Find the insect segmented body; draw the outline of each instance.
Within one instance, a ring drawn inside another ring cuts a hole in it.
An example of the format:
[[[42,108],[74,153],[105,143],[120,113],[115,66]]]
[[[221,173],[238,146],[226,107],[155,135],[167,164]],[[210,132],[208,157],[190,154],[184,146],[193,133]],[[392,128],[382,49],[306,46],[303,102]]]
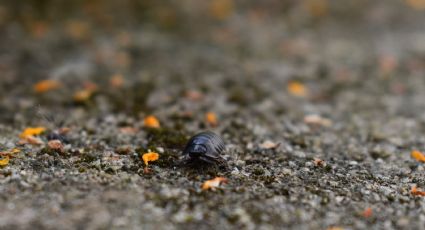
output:
[[[210,131],[206,131],[198,134],[192,137],[187,143],[183,153],[190,161],[199,161],[213,164],[224,161],[220,155],[225,149],[225,145],[222,138],[216,134]]]

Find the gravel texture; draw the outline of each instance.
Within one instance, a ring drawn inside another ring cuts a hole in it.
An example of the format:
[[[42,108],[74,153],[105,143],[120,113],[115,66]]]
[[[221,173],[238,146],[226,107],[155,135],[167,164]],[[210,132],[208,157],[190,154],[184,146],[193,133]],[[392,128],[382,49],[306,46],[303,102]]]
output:
[[[0,229],[331,229],[425,229],[425,199],[411,193],[412,186],[425,191],[425,165],[411,157],[411,150],[425,151],[425,36],[424,11],[405,4],[412,1],[330,1],[322,0],[300,1],[184,1],[30,1],[23,3],[10,1],[0,2],[0,152],[20,148],[6,167],[0,167]],[[181,152],[189,137],[204,130],[212,130],[225,139],[226,149],[223,155],[228,167],[201,166],[189,167],[181,161]],[[46,127],[46,131],[39,136],[43,145],[20,144],[19,135],[26,127]],[[46,145],[49,137],[65,127],[70,130],[60,138],[64,150],[54,150]],[[61,82],[61,87],[41,93],[34,92],[33,85],[45,79]],[[214,191],[201,190],[202,182],[220,176],[229,180]],[[147,171],[140,156],[150,150],[159,153],[159,160],[150,163]],[[144,128],[143,120],[148,114],[157,117],[161,125],[159,129]],[[97,86],[87,98],[75,101],[75,92],[92,87],[88,82]],[[216,114],[218,125],[213,125],[204,120],[207,112]],[[109,82],[116,75],[123,77],[123,82]]]

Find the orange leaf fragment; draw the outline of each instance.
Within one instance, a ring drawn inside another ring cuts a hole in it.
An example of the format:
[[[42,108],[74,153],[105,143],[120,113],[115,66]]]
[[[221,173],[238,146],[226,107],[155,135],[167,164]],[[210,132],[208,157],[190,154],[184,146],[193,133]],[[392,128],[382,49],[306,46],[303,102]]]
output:
[[[30,128],[26,128],[20,135],[21,140],[22,139],[27,139],[25,138],[32,137],[38,135],[39,135],[45,131],[47,129],[43,127],[28,127]]]
[[[373,211],[371,207],[370,207],[366,209],[362,212],[362,216],[366,218],[368,218],[372,216],[373,215]]]
[[[226,178],[222,177],[216,177],[216,178],[209,180],[205,181],[202,185],[202,190],[210,190],[208,189],[214,190],[219,187],[221,183],[227,183],[228,180]]]
[[[414,9],[419,10],[425,10],[425,0],[405,0],[405,1],[408,5]]]
[[[117,74],[113,75],[110,79],[110,85],[115,88],[119,88],[122,87],[124,83],[124,79],[123,75],[119,74]]]
[[[422,191],[418,190],[416,186],[413,186],[411,190],[411,194],[413,195],[420,196],[425,196],[425,191]]]
[[[5,156],[1,159],[0,160],[0,166],[5,166],[9,164],[9,156]]]
[[[159,159],[159,154],[154,152],[151,152],[143,154],[142,158],[146,166],[147,166],[150,161],[155,161]]]
[[[207,112],[205,116],[205,119],[208,124],[212,126],[217,126],[218,124],[218,120],[216,114],[212,112]]]
[[[425,156],[422,152],[415,150],[414,149],[411,153],[411,156],[417,160],[417,161],[421,162],[425,162]]]
[[[57,89],[61,87],[61,83],[55,80],[42,80],[34,85],[33,88],[34,92],[38,93],[42,93],[53,90]]]
[[[287,86],[287,90],[288,90],[290,94],[299,97],[304,97],[308,95],[308,91],[304,84],[301,83],[296,81],[291,81]]]
[[[149,116],[148,116],[144,119],[143,124],[145,127],[152,128],[160,128],[160,123],[159,121],[155,116],[151,115]]]

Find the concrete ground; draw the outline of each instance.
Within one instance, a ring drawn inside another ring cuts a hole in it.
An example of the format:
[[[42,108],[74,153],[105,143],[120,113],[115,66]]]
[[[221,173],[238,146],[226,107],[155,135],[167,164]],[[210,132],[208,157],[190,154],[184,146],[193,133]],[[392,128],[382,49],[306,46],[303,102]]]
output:
[[[419,191],[425,191],[424,164],[411,156],[412,150],[425,151],[425,4],[423,0],[389,1],[382,2],[353,0],[347,1],[315,0],[293,1],[242,1],[216,0],[203,2],[187,0],[183,1],[30,1],[24,3],[10,1],[0,2],[0,153],[10,161],[0,168],[0,229],[320,229],[425,229],[425,200]],[[227,150],[222,154],[228,168],[201,165],[196,168],[183,166],[181,160],[183,147],[190,136],[204,130],[211,130],[223,137]],[[204,181],[222,176],[228,180],[213,191],[200,188]],[[44,127],[45,131],[30,140],[19,136],[27,127]],[[148,151],[158,152],[160,157],[146,168],[141,158]],[[160,121],[160,128],[146,128],[143,121],[150,114]],[[47,141],[55,136],[60,139],[63,149],[56,149]],[[207,113],[215,114],[217,121],[205,119]],[[47,79],[47,86],[39,83]]]

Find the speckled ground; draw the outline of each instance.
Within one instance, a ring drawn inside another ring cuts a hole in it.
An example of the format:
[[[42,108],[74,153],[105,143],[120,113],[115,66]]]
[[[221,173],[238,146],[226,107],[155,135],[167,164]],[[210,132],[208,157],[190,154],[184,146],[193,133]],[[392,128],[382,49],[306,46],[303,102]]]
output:
[[[425,190],[425,166],[411,157],[411,150],[425,151],[425,40],[424,11],[397,0],[379,3],[367,1],[276,1],[252,2],[217,0],[203,3],[188,0],[182,1],[103,2],[29,1],[25,4],[9,1],[0,3],[0,152],[20,148],[6,167],[0,167],[0,229],[11,229],[316,229],[423,229],[425,225],[425,198],[411,194],[412,186]],[[228,163],[228,170],[212,168],[193,169],[180,165],[181,151],[189,137],[203,130],[212,130],[222,136],[226,143],[224,157]],[[19,136],[25,127],[45,126],[48,130],[40,136],[44,144],[40,146],[19,144]],[[63,153],[46,148],[48,134],[69,127]],[[215,191],[202,191],[202,182],[217,176],[227,177],[228,182]],[[42,93],[34,93],[33,85],[45,79],[61,82],[62,87]],[[149,163],[150,172],[146,174],[141,155],[149,150],[160,153],[159,161]],[[155,115],[161,123],[161,129],[143,128],[143,119],[148,115]],[[74,93],[90,86],[87,82],[98,87],[85,100],[75,101]],[[219,124],[214,127],[204,121],[206,112],[216,113]],[[123,84],[111,83],[110,79],[118,75],[123,76]],[[290,89],[295,81],[302,89]],[[278,145],[268,150],[265,142]]]

